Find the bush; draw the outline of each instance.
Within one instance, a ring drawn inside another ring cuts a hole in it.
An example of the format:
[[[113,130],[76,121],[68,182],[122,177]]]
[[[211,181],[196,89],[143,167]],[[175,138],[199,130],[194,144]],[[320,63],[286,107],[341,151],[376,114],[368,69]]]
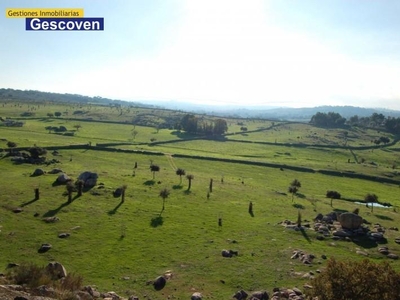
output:
[[[13,283],[21,285],[25,285],[30,288],[33,289],[46,284],[47,287],[52,287],[56,291],[57,295],[57,299],[61,299],[65,300],[70,299],[77,299],[73,292],[81,290],[83,282],[83,278],[79,275],[74,274],[70,273],[65,277],[59,280],[53,280],[51,274],[43,267],[31,263],[29,264],[23,264],[9,271],[8,276],[10,283]]]
[[[333,300],[356,299],[383,300],[388,300],[399,299],[400,291],[400,274],[393,270],[391,266],[386,262],[382,263],[374,263],[367,259],[356,262],[347,261],[343,262],[330,259],[327,264],[326,269],[321,272],[320,275],[311,281],[313,288],[307,291],[307,296],[316,297],[320,300]]]
[[[341,198],[341,194],[336,191],[327,191],[326,193],[326,197],[328,198],[335,199],[339,199]]]
[[[16,268],[12,269],[10,276],[11,280],[17,284],[22,285],[26,285],[31,288],[34,288],[43,285],[49,285],[52,280],[50,275],[46,272],[44,268],[31,263],[32,264],[24,264]]]

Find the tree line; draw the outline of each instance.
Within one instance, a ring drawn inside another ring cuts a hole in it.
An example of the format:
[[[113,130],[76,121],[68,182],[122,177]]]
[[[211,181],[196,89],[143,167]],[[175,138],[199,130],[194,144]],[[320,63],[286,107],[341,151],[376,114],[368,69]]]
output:
[[[205,121],[199,118],[193,114],[186,114],[181,120],[176,129],[183,130],[189,133],[195,134],[208,135],[219,135],[223,134],[228,131],[228,126],[226,120],[220,118],[210,121]]]
[[[368,117],[360,117],[357,115],[351,116],[348,120],[340,115],[339,113],[331,112],[326,113],[318,112],[311,117],[310,123],[316,126],[327,127],[331,128],[349,126],[370,127],[380,129],[385,129],[389,132],[396,134],[400,134],[400,118],[391,117],[389,116],[387,117],[380,113],[374,113]]]

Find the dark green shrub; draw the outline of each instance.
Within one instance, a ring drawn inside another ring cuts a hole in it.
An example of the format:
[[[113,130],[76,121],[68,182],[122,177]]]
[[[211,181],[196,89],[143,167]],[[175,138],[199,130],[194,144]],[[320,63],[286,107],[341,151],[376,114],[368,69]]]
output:
[[[311,281],[312,289],[306,291],[308,297],[318,297],[319,300],[344,300],[350,299],[387,300],[399,299],[400,291],[400,274],[393,270],[391,266],[386,262],[382,263],[374,263],[367,259],[358,262],[346,261],[344,262],[331,259],[327,262],[327,267],[320,274],[320,275]]]

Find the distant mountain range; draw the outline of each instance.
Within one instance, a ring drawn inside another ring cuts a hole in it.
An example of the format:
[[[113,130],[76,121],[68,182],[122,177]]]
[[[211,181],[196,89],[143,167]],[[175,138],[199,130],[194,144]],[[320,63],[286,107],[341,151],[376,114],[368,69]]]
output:
[[[82,103],[86,104],[91,103],[103,105],[113,105],[132,106],[152,108],[161,108],[185,111],[200,114],[216,115],[223,117],[250,118],[275,119],[277,120],[308,121],[318,112],[326,113],[331,112],[339,113],[342,117],[347,118],[356,115],[360,117],[366,117],[370,116],[374,113],[380,113],[388,117],[400,117],[400,111],[377,108],[366,108],[350,106],[323,106],[308,108],[290,108],[286,107],[254,106],[247,107],[239,106],[228,106],[195,104],[176,101],[170,101],[166,102],[160,101],[133,102],[129,101],[111,99],[100,97],[92,97],[75,94],[52,93],[32,90],[20,90],[0,88],[0,100],[6,100],[11,101],[15,100],[65,102]]]

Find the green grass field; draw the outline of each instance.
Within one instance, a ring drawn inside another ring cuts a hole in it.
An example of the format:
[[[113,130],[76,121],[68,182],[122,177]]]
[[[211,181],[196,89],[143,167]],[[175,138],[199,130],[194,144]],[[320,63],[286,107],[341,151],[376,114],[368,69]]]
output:
[[[94,143],[127,143],[131,145],[111,146],[117,149],[158,151],[167,155],[154,155],[105,151],[95,145],[91,149],[59,150],[59,156],[53,156],[48,151],[47,158],[57,158],[60,163],[41,167],[47,171],[58,167],[75,180],[83,171],[97,172],[105,188],[94,187],[68,204],[65,185],[53,185],[57,175],[30,176],[37,166],[26,164],[13,164],[9,157],[1,157],[0,222],[0,272],[5,271],[8,263],[34,262],[43,265],[53,260],[61,262],[69,272],[80,273],[85,279],[85,284],[96,285],[102,291],[113,290],[124,297],[133,294],[150,299],[188,299],[194,291],[199,291],[208,299],[229,299],[238,289],[249,291],[265,289],[271,292],[273,287],[301,287],[309,281],[293,274],[324,268],[325,261],[320,255],[345,260],[364,259],[356,251],[365,250],[371,259],[378,261],[388,260],[378,252],[375,244],[330,240],[318,241],[313,230],[299,232],[287,229],[277,223],[287,220],[296,221],[300,210],[303,222],[312,221],[319,212],[324,214],[334,211],[351,211],[359,207],[361,216],[373,224],[378,223],[387,228],[385,234],[391,252],[400,254],[400,246],[393,241],[400,233],[387,229],[399,225],[400,216],[396,209],[400,206],[399,186],[372,181],[259,166],[202,159],[173,157],[180,154],[276,163],[318,169],[348,171],[382,177],[388,175],[397,178],[396,170],[391,167],[400,161],[397,144],[387,148],[351,151],[334,147],[341,143],[336,130],[330,131],[299,124],[279,125],[281,143],[289,143],[298,136],[314,147],[292,147],[276,144],[270,129],[253,133],[228,135],[226,141],[186,140],[193,137],[163,128],[157,133],[154,127],[136,126],[138,133],[134,140],[131,133],[134,125],[81,121],[81,127],[73,137],[59,136],[44,129],[49,124],[71,128],[78,121],[45,117],[48,111],[66,111],[65,107],[46,103],[46,109],[38,108],[39,119],[26,119],[22,128],[0,127],[1,147],[7,148],[7,141],[15,141],[20,147],[37,145],[45,147]],[[390,202],[395,208],[374,208],[373,214],[367,207],[344,200],[333,200],[333,208],[325,195],[327,190],[338,190],[345,199],[362,201],[367,193],[377,193],[381,202]],[[316,255],[315,263],[310,267],[290,258],[293,249],[300,249]],[[169,270],[174,274],[163,290],[158,292],[146,283]],[[354,137],[353,145],[369,145],[371,137],[383,134],[368,130]],[[94,106],[90,109],[109,121],[114,121],[119,116],[109,108]],[[312,131],[324,137],[324,146],[331,140],[333,148],[317,148],[315,140],[306,138]],[[287,190],[290,183],[295,177],[303,184],[293,202]],[[191,190],[187,192],[188,180],[175,175],[175,168],[184,168],[187,174],[194,174]],[[245,121],[249,131],[272,126],[270,121]],[[0,107],[0,117],[19,117],[9,102],[4,108]],[[113,196],[113,190],[127,184],[125,203]],[[162,200],[158,195],[163,187],[171,191],[161,216]],[[238,257],[224,258],[220,255],[223,248],[240,251]],[[54,248],[43,254],[37,251],[42,243],[50,243]],[[230,139],[271,142],[271,145],[235,142]],[[53,224],[43,222],[42,217],[56,216],[61,220]],[[238,132],[238,120],[230,120],[229,132]],[[149,168],[151,162],[160,166],[154,180]],[[68,232],[72,235],[66,239],[58,239],[58,233]],[[34,188],[40,188],[40,200],[34,200]],[[157,141],[171,141],[171,143],[151,145],[153,136]],[[251,200],[254,206],[254,216],[249,215],[248,206]],[[213,181],[213,192],[207,197],[211,177]],[[399,261],[390,261],[393,267],[400,271]],[[24,210],[17,214],[11,210],[21,206]],[[365,163],[355,163],[355,159],[364,158]],[[218,218],[222,218],[222,226],[218,225]],[[139,167],[134,170],[135,161]]]

